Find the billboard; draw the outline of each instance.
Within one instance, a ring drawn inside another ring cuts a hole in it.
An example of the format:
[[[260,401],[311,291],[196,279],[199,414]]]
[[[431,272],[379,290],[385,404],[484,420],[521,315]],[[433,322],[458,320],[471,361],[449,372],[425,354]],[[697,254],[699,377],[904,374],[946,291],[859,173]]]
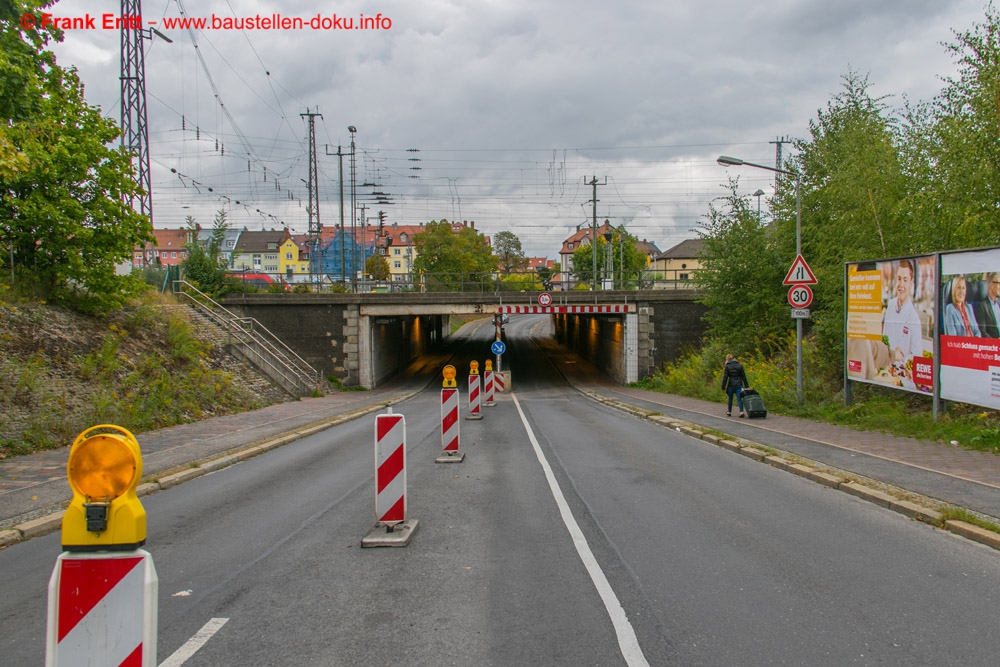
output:
[[[941,254],[940,301],[940,398],[996,409],[1000,409],[1000,312],[1000,248]]]
[[[934,390],[934,331],[937,320],[937,257],[930,255],[889,260],[846,264],[846,372],[849,380],[889,386],[909,391],[932,394]]]

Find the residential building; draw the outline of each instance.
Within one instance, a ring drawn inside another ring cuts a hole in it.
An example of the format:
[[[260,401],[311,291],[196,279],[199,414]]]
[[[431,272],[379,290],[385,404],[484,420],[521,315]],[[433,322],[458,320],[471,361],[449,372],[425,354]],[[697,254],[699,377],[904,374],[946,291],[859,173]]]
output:
[[[290,283],[299,282],[305,282],[309,280],[308,241],[308,235],[290,235],[282,242],[278,249],[279,259],[279,271],[285,281]],[[304,258],[302,250],[303,244],[307,248]]]
[[[186,246],[189,236],[189,229],[153,229],[155,239],[154,243],[145,247],[138,247],[134,249],[133,258],[133,268],[142,268],[147,265],[158,266],[174,266],[183,262],[187,255]]]
[[[553,286],[561,290],[570,290],[575,288],[579,282],[573,274],[573,264],[572,259],[574,252],[581,247],[592,243],[591,235],[593,231],[592,224],[581,224],[571,236],[565,239],[559,252],[560,262],[560,272],[556,280],[553,280]],[[597,235],[602,236],[613,229],[609,221],[605,221],[597,227]],[[590,281],[584,279],[583,284],[588,284]]]
[[[240,235],[245,230],[241,228],[226,228],[221,245],[219,249],[220,255],[220,261],[225,263],[228,266],[232,266],[232,256]],[[199,225],[196,225],[196,237],[198,242],[207,248],[214,232],[212,228],[203,228]]]
[[[232,268],[237,271],[251,271],[269,274],[276,277],[281,271],[280,249],[290,237],[289,229],[266,231],[249,231],[245,230],[240,234],[239,239],[233,252],[233,261]]]
[[[381,234],[378,239],[376,251],[386,257],[389,266],[390,281],[412,283],[413,264],[417,256],[416,250],[413,239],[416,234],[423,231],[423,224],[417,225],[401,225],[395,223],[381,227]]]
[[[701,267],[700,257],[703,247],[703,239],[687,239],[660,254],[655,258],[651,267],[652,271],[659,276],[660,280],[671,281],[689,281]]]

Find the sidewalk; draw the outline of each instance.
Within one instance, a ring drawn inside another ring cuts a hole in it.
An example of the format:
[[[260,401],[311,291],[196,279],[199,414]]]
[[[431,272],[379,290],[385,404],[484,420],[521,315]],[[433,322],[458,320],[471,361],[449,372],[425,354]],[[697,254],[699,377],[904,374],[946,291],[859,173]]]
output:
[[[147,480],[181,470],[190,470],[190,464],[224,456],[279,438],[289,441],[329,426],[338,421],[350,419],[405,400],[426,386],[428,377],[418,375],[375,391],[342,392],[319,398],[310,398],[272,405],[256,411],[219,417],[157,430],[136,435],[143,455],[143,479]],[[66,474],[69,447],[0,460],[0,532],[27,521],[36,520],[59,511],[72,497]]]
[[[560,369],[573,386],[596,399],[619,408],[653,412],[658,420],[673,419],[727,434],[732,439],[767,446],[861,478],[871,480],[990,517],[1000,524],[1000,456],[937,443],[870,432],[773,414],[764,419],[754,420],[725,417],[725,402],[712,402],[622,387],[575,364]],[[342,393],[270,406],[261,410],[162,429],[137,436],[143,452],[144,479],[160,478],[172,472],[204,474],[207,465],[195,470],[190,463],[213,460],[266,443],[283,444],[341,421],[370,413],[410,397],[426,387],[431,375],[418,372],[399,382],[374,391]],[[65,475],[69,448],[0,460],[0,539],[0,547],[31,536],[22,527],[34,521],[40,534],[52,529],[52,517],[72,496]],[[437,368],[437,361],[429,361],[426,367]],[[8,529],[19,526],[21,533]]]

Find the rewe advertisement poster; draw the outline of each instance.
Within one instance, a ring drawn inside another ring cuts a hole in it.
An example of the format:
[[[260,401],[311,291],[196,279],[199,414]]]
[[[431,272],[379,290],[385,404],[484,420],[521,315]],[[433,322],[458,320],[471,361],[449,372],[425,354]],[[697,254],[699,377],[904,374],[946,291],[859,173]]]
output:
[[[936,319],[936,256],[923,256],[889,260],[846,264],[847,323],[846,342],[848,379],[857,381],[885,385],[910,391],[931,394],[934,389],[934,351],[933,338]]]

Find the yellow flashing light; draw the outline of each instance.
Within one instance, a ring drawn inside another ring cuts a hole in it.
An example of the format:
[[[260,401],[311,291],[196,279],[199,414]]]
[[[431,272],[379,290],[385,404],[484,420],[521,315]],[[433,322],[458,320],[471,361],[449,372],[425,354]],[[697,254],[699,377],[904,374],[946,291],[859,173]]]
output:
[[[143,545],[146,537],[146,514],[136,494],[136,488],[142,475],[142,458],[138,443],[133,435],[124,428],[112,425],[98,425],[86,430],[77,437],[71,447],[67,467],[68,480],[73,492],[73,499],[62,520],[62,544],[64,549],[71,551],[131,550]]]
[[[485,371],[492,371],[493,369],[491,360],[486,360],[485,363]]]
[[[479,366],[478,361],[471,361],[470,366],[470,375],[479,375]]]
[[[443,376],[444,378],[442,387],[447,388],[453,388],[457,387],[456,379],[457,372],[454,366],[450,365],[446,365],[443,370]]]

